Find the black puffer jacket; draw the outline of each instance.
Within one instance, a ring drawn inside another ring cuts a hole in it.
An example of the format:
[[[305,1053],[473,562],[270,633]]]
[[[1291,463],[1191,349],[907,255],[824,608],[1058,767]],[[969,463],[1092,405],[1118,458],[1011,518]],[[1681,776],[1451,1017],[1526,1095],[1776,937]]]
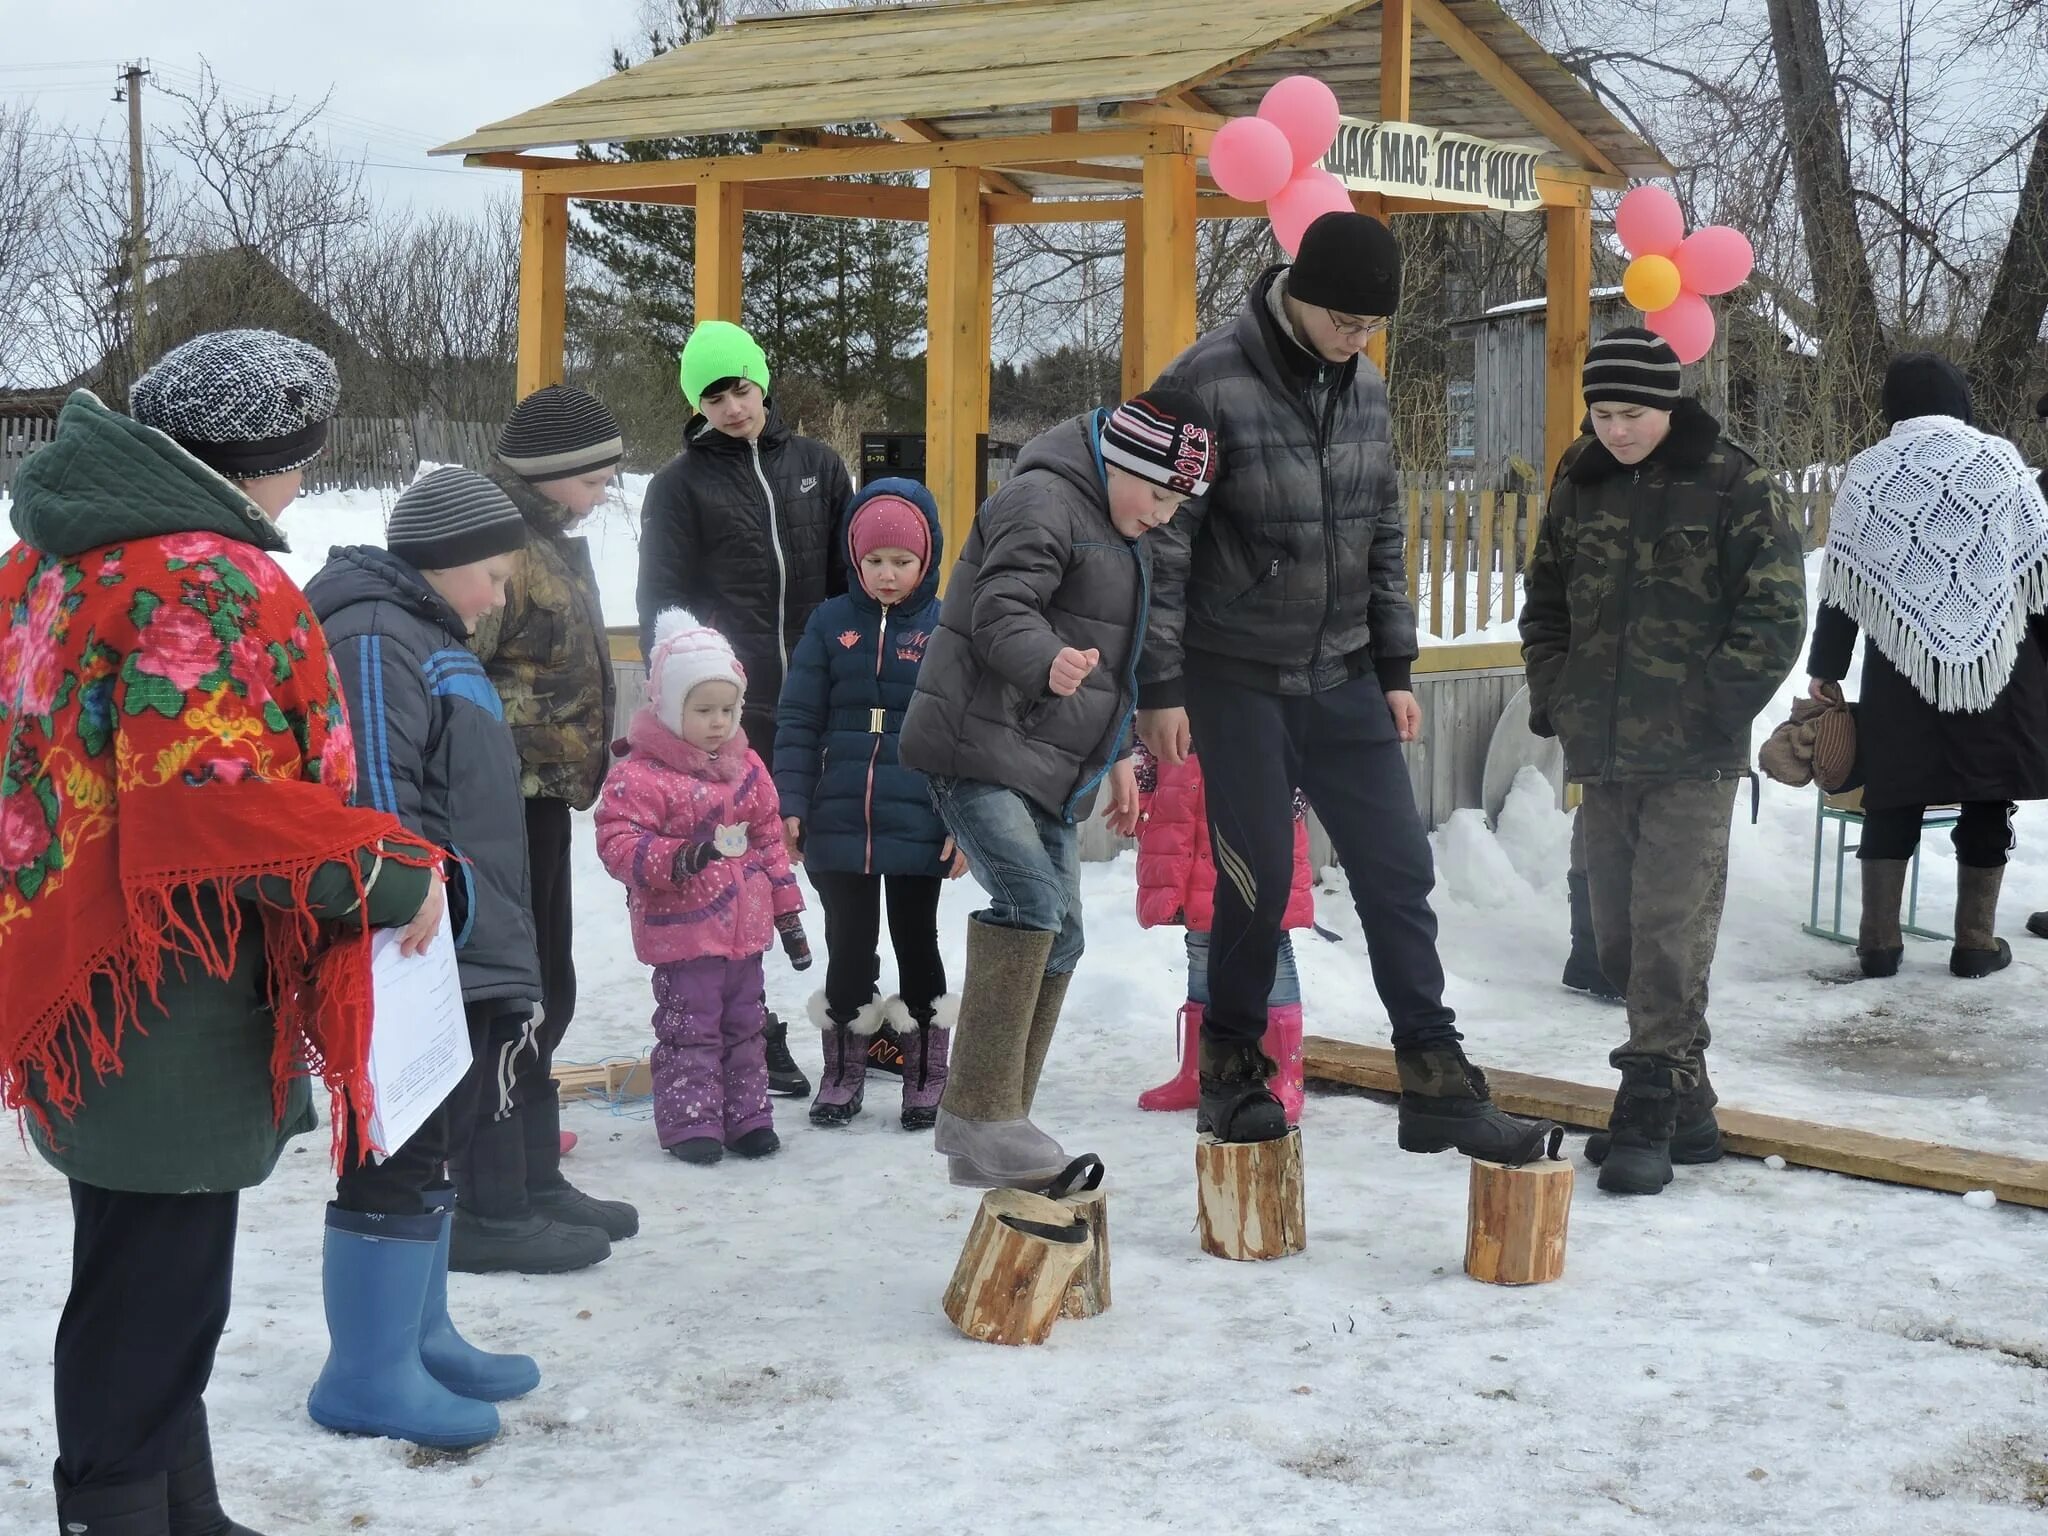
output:
[[[846,574],[836,535],[853,490],[845,465],[829,445],[793,433],[771,406],[765,432],[754,442],[728,437],[697,415],[685,430],[686,449],[652,478],[644,501],[638,589],[640,636],[643,654],[650,648],[655,619],[665,608],[684,607],[730,641],[748,677],[747,709],[773,714],[788,663],[811,614],[828,597],[846,591]]]
[[[1217,424],[1225,467],[1215,488],[1153,535],[1156,579],[1141,677],[1146,708],[1181,704],[1184,651],[1203,652],[1205,664],[1249,686],[1289,695],[1323,691],[1372,668],[1385,689],[1406,689],[1417,646],[1414,613],[1406,593],[1405,538],[1385,385],[1371,363],[1324,364],[1281,331],[1268,294],[1285,269],[1276,267],[1259,279],[1238,318],[1199,340],[1168,367],[1159,384],[1193,391],[1206,402]]]
[[[899,761],[926,773],[1002,784],[1069,822],[1086,819],[1109,766],[1128,751],[1128,728],[1136,700],[1136,662],[1144,628],[1150,577],[1149,537],[1127,541],[1112,525],[1097,444],[1100,413],[1090,413],[1053,428],[1021,449],[1015,474],[984,503],[950,578],[937,631],[930,639],[900,736]],[[1062,698],[1049,691],[1053,658],[1065,647],[1099,650],[1099,662],[1074,695]]]
[[[465,625],[413,567],[380,548],[364,546],[335,549],[305,591],[326,635],[347,700],[358,756],[357,798],[449,851],[449,912],[465,1000],[530,1004],[541,997],[528,863],[520,757],[496,690],[466,643]]]

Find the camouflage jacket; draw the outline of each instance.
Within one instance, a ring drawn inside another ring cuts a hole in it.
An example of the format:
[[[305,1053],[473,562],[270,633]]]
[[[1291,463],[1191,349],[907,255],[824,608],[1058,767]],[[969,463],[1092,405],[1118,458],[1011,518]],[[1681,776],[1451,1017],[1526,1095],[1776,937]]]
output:
[[[559,798],[582,810],[595,803],[608,765],[616,685],[595,576],[586,540],[567,535],[567,512],[500,464],[487,471],[525,516],[531,535],[509,583],[505,609],[480,621],[470,643],[500,695],[521,759],[521,789],[526,798]]]
[[[1568,777],[1576,781],[1710,778],[1748,770],[1753,722],[1792,669],[1806,630],[1803,542],[1767,476],[1743,450],[1721,438],[1719,424],[1693,400],[1675,410],[1669,436],[1642,464],[1624,468],[1595,438],[1583,437],[1564,459],[1525,574],[1526,596],[1520,619],[1533,730],[1562,741]]]

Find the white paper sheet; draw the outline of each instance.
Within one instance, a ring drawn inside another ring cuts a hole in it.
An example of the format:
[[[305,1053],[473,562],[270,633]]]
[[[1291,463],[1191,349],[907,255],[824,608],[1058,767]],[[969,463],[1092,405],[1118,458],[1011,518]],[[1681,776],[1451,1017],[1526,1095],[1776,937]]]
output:
[[[470,1064],[471,1054],[455,951],[449,925],[444,921],[427,950],[411,958],[400,953],[400,930],[381,930],[372,939],[374,1001],[369,1070],[375,1094],[370,1137],[377,1152],[386,1155],[405,1144],[462,1079]]]

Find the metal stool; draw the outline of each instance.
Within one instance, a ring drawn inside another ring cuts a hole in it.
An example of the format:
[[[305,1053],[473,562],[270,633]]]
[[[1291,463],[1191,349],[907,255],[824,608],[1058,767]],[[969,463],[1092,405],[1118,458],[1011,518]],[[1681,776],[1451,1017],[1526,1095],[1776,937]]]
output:
[[[1860,790],[1842,795],[1817,797],[1810,920],[1801,927],[1808,934],[1842,944],[1856,944],[1857,934],[1842,927],[1846,865],[1849,854],[1860,849],[1860,840],[1849,841],[1850,827],[1860,829],[1864,822]],[[1953,934],[1917,926],[1917,902],[1920,862],[1918,845],[1911,859],[1907,899],[1900,929],[1903,934],[1941,942],[1952,942]],[[1822,925],[1824,855],[1827,823],[1835,823],[1835,840],[1831,923]],[[1923,814],[1922,832],[1958,824],[1961,807],[1931,807]]]

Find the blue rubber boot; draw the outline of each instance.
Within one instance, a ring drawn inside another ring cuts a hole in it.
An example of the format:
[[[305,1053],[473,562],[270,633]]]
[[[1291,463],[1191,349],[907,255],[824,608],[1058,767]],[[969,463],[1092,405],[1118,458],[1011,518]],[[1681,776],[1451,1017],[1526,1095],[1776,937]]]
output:
[[[331,1352],[308,1400],[309,1415],[321,1426],[342,1433],[381,1436],[439,1449],[465,1449],[490,1441],[500,1430],[495,1407],[457,1394],[429,1374],[421,1359],[421,1322],[431,1274],[444,1263],[444,1215],[392,1216],[350,1212],[328,1205],[323,1262],[323,1289]]]
[[[470,1344],[456,1331],[447,1311],[447,1282],[451,1213],[444,1208],[436,1217],[439,1227],[436,1255],[428,1280],[421,1321],[420,1356],[428,1372],[441,1384],[462,1397],[493,1403],[517,1398],[537,1388],[542,1377],[538,1366],[532,1358],[521,1354],[493,1354]]]

